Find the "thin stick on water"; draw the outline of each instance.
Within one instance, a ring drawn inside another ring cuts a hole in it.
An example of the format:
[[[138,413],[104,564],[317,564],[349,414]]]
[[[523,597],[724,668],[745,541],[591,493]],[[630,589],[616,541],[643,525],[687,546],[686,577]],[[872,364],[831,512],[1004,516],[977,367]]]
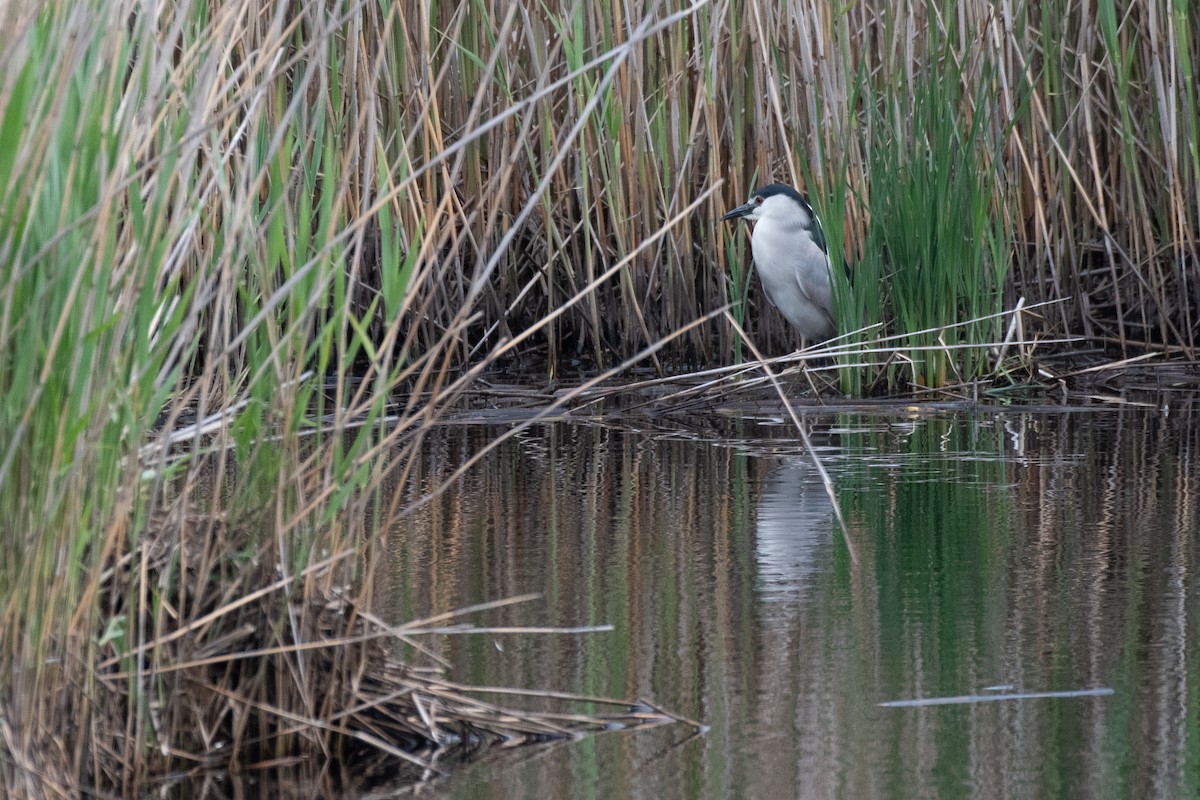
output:
[[[1073,690],[972,695],[897,700],[878,703],[879,707],[894,708],[906,708],[948,705],[976,704],[990,702],[1020,700],[1095,697],[1110,696],[1114,694],[1114,689],[1101,688]]]

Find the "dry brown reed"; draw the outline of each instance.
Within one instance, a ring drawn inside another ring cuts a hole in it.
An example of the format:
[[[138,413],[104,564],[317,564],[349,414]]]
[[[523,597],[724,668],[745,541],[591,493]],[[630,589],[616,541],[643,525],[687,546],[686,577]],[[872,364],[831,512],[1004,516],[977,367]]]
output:
[[[312,563],[291,579],[280,578],[270,543],[256,542],[254,534],[204,517],[186,520],[193,534],[152,539],[106,570],[99,603],[105,618],[116,619],[128,611],[128,588],[140,581],[127,573],[139,570],[143,582],[180,584],[190,597],[187,619],[165,620],[161,612],[134,622],[155,635],[134,650],[124,649],[116,639],[102,641],[89,691],[95,727],[108,735],[94,740],[90,759],[98,784],[136,795],[140,775],[192,777],[214,770],[255,770],[272,763],[334,759],[338,764],[379,763],[387,756],[428,776],[439,772],[433,758],[451,750],[477,750],[492,744],[515,745],[575,738],[587,734],[687,721],[644,702],[631,703],[561,693],[464,686],[447,679],[444,664],[431,653],[425,668],[396,658],[396,644],[405,644],[418,653],[430,653],[420,642],[436,635],[586,633],[610,631],[609,627],[577,629],[499,628],[473,625],[469,619],[505,606],[537,600],[536,594],[487,603],[397,625],[388,623],[363,605],[357,587],[339,585],[335,576],[348,574],[343,563],[360,555],[353,550]],[[151,684],[160,697],[150,701],[146,720],[130,719],[127,710],[146,701],[133,696]],[[186,576],[175,576],[180,541],[195,547]],[[139,744],[149,735],[163,746],[147,752]],[[211,581],[213,571],[229,573],[231,580]],[[540,707],[521,710],[531,695]],[[598,705],[612,710],[582,712]],[[79,787],[59,786],[64,793]]]
[[[1012,247],[1012,302],[1059,301],[1025,323],[1036,336],[1079,334],[1126,349],[1147,340],[1193,352],[1197,338],[1200,156],[1195,76],[1200,30],[1190,8],[1157,0],[1124,9],[1073,3],[717,2],[343,3],[180,0],[163,4],[52,1],[0,4],[0,166],[0,417],[6,438],[0,457],[0,727],[2,787],[8,796],[72,796],[86,787],[141,794],[157,771],[230,755],[244,743],[328,751],[341,712],[363,706],[364,616],[373,596],[374,533],[405,510],[381,489],[386,475],[404,483],[418,464],[426,430],[459,403],[481,374],[511,361],[557,371],[570,364],[728,363],[738,341],[733,323],[693,324],[742,300],[741,246],[715,219],[757,181],[786,180],[810,191],[854,262],[870,222],[870,109],[914,91],[930,65],[924,40],[942,30],[964,87],[986,86],[998,190],[991,202]],[[752,287],[755,340],[768,352],[793,340]],[[373,705],[360,731],[385,726]]]
[[[983,80],[995,138],[1005,146],[990,156],[1002,188],[993,211],[1005,220],[1013,252],[1012,295],[1032,303],[1060,300],[1042,326],[1046,332],[1108,338],[1121,346],[1158,341],[1194,348],[1197,334],[1198,112],[1194,70],[1200,47],[1200,27],[1188,9],[1157,1],[1116,10],[1067,2],[1015,3],[708,3],[632,51],[595,110],[596,77],[578,77],[539,95],[540,90],[587,60],[633,38],[638,24],[666,13],[660,4],[548,6],[549,11],[499,2],[441,7],[437,21],[405,7],[407,45],[398,51],[405,75],[427,74],[407,103],[396,105],[395,130],[409,131],[399,158],[417,164],[481,121],[502,119],[450,166],[428,171],[408,189],[402,228],[426,231],[425,250],[460,262],[469,282],[473,264],[488,263],[509,219],[524,221],[513,248],[483,292],[480,309],[494,331],[520,330],[657,230],[665,218],[721,180],[722,195],[628,266],[621,276],[545,332],[553,362],[562,354],[628,352],[733,299],[718,256],[728,232],[714,222],[720,212],[768,177],[804,186],[819,200],[844,180],[846,206],[827,213],[845,217],[845,247],[852,261],[866,234],[871,193],[869,136],[861,109],[890,96],[913,96],[930,65],[923,41],[932,27],[955,37],[949,46],[970,103]],[[728,351],[729,327],[689,335],[679,355],[709,362]],[[758,298],[760,343],[791,338]],[[553,155],[582,121],[576,147]],[[520,213],[538,187],[536,217]],[[447,31],[458,47],[428,33],[431,28]],[[478,64],[500,65],[490,74]]]

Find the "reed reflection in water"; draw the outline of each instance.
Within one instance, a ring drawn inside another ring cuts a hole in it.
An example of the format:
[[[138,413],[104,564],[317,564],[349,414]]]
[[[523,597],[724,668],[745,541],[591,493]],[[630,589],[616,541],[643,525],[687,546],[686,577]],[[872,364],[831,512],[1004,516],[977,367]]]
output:
[[[786,427],[703,419],[704,431],[637,430],[558,424],[527,433],[488,456],[459,485],[385,534],[394,558],[382,575],[389,613],[398,621],[528,592],[544,595],[538,603],[496,611],[475,622],[502,625],[615,625],[615,632],[580,636],[461,636],[430,642],[450,657],[456,678],[482,683],[649,699],[713,726],[700,738],[678,729],[611,735],[469,765],[439,785],[437,792],[460,797],[593,796],[604,797],[1195,797],[1200,769],[1196,571],[1199,428],[1186,410],[1169,416],[1127,409],[1118,412],[1063,415],[957,413],[905,419],[831,414],[810,420],[859,550],[861,565],[851,568],[818,477]],[[416,498],[498,433],[498,428],[457,428],[432,435],[427,463],[403,491]],[[976,694],[995,684],[1029,692],[1112,686],[1113,696],[909,709],[879,708],[884,700]]]

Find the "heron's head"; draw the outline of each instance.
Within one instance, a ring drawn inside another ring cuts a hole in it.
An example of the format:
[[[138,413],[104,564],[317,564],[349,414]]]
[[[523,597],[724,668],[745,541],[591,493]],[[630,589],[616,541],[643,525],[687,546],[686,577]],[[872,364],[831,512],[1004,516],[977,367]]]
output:
[[[824,238],[819,223],[815,224],[815,216],[812,208],[807,199],[793,188],[783,184],[773,183],[756,190],[746,203],[733,209],[722,216],[721,220],[741,218],[756,222],[763,222],[775,225],[800,228],[809,231],[820,247],[825,250]]]

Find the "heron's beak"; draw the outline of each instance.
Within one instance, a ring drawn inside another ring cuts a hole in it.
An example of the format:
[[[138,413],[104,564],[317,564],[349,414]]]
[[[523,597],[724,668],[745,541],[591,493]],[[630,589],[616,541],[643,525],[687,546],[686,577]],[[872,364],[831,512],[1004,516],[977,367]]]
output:
[[[720,219],[722,221],[743,217],[753,212],[755,206],[752,202],[748,202],[735,208],[723,215]]]

